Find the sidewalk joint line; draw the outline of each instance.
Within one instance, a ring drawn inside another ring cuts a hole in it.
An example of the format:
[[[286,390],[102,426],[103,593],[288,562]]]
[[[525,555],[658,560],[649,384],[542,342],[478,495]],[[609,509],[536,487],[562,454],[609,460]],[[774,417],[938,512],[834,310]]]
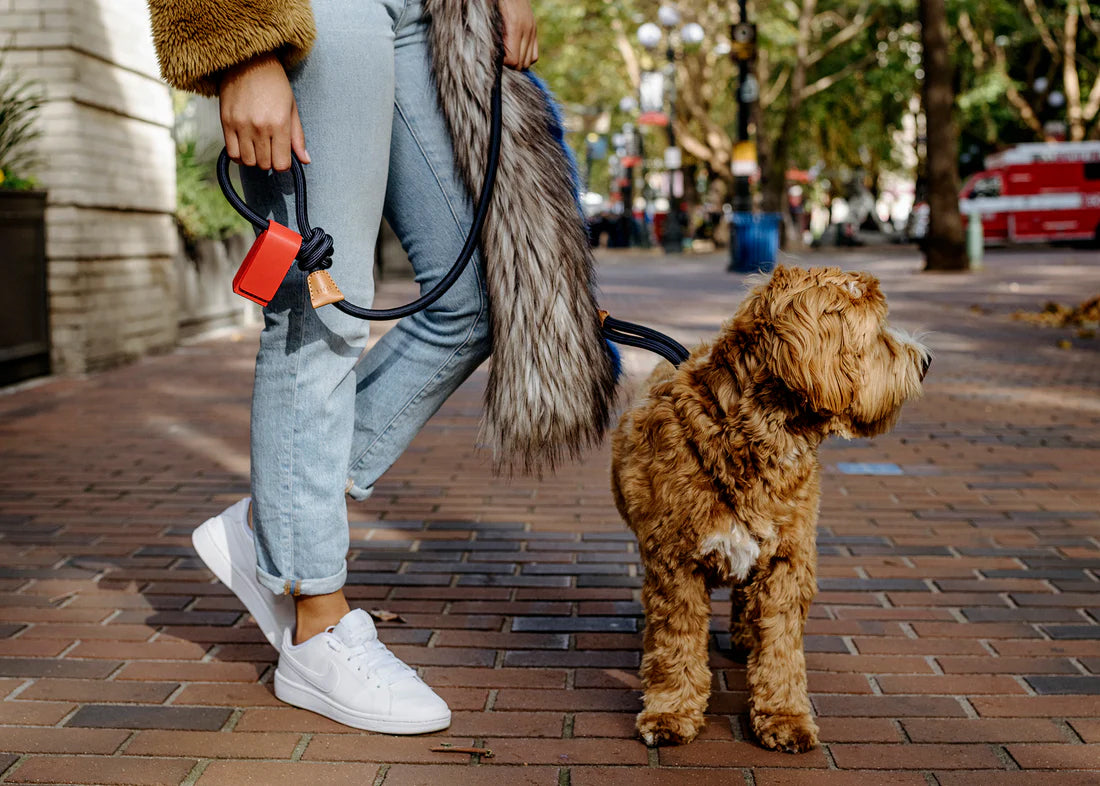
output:
[[[303,732],[290,756],[290,761],[300,761],[306,749],[313,738],[314,734],[310,732]]]
[[[1080,736],[1069,722],[1064,718],[1051,718],[1051,720],[1059,729],[1069,744],[1085,744],[1085,740]]]
[[[243,709],[239,707],[233,709],[229,716],[219,731],[228,733],[234,731],[244,713]]]
[[[32,755],[25,753],[18,756],[16,760],[4,771],[0,773],[0,782],[11,782],[9,776],[15,773]]]
[[[202,775],[206,768],[214,761],[210,759],[201,759],[195,763],[191,770],[178,786],[193,786]]]
[[[130,734],[111,755],[111,757],[119,757],[136,739],[139,733],[139,730],[132,730]]]
[[[1024,690],[1028,696],[1037,696],[1039,695],[1026,680],[1022,675],[1010,675]]]
[[[1000,762],[1004,765],[1006,770],[1013,771],[1019,771],[1023,769],[1020,766],[1011,756],[1003,744],[995,743],[989,743],[993,753]]]

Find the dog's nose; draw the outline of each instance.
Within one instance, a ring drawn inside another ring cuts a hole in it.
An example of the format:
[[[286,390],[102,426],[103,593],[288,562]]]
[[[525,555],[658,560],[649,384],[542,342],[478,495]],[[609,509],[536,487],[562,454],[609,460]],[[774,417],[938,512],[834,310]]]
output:
[[[922,364],[921,379],[924,379],[930,367],[932,360],[931,355],[925,355],[922,360]]]

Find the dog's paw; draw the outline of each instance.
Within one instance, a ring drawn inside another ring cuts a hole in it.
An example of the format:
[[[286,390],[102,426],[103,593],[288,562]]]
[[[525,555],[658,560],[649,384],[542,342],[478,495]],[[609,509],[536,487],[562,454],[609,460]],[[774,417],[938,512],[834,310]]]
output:
[[[643,741],[649,746],[665,743],[672,744],[683,744],[693,741],[706,723],[701,713],[697,716],[665,712],[642,711],[636,719],[636,728]]]
[[[812,717],[808,714],[802,715],[756,715],[751,718],[753,730],[762,746],[769,749],[791,753],[800,753],[810,750],[818,745],[818,728]]]

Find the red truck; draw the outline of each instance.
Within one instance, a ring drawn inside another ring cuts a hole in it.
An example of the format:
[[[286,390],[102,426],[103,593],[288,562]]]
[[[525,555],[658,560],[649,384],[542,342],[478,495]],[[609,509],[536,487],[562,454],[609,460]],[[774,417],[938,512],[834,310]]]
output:
[[[986,157],[987,169],[969,177],[960,192],[960,209],[965,227],[971,215],[980,215],[985,243],[990,244],[1093,240],[1100,244],[1100,141],[1024,144]]]

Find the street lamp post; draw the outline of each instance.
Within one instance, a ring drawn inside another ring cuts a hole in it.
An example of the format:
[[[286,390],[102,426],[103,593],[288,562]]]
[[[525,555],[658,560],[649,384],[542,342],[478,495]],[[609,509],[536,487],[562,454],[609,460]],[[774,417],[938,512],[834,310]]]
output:
[[[752,211],[752,199],[749,187],[749,175],[746,170],[755,163],[756,151],[752,150],[752,159],[750,163],[747,154],[750,149],[749,126],[752,104],[756,102],[757,85],[756,78],[752,76],[752,59],[756,57],[756,26],[748,22],[747,0],[738,0],[737,6],[739,12],[737,24],[730,25],[730,40],[734,42],[731,51],[737,65],[737,143],[745,160],[738,161],[735,154],[735,170],[739,162],[744,168],[734,172],[734,194],[733,207],[735,213],[747,213]]]
[[[756,27],[747,20],[747,0],[738,0],[739,13],[738,22],[730,26],[731,54],[738,67],[738,84],[737,95],[738,117],[733,159],[734,190],[732,200],[733,216],[746,215],[752,212],[750,178],[756,166],[757,153],[750,134],[750,127],[752,108],[758,96],[759,86],[752,72],[752,65],[756,52]],[[731,229],[730,247],[731,253],[729,270],[736,270],[737,228],[736,223]]]
[[[680,151],[677,146],[674,125],[676,114],[676,48],[677,38],[688,44],[697,44],[702,40],[704,31],[697,23],[690,23],[677,30],[681,18],[678,10],[672,5],[662,5],[658,11],[658,22],[667,30],[666,49],[666,89],[669,105],[667,121],[667,148],[665,152],[665,160],[668,183],[669,208],[664,227],[662,245],[667,253],[680,253],[683,249],[684,229],[680,219],[679,201],[683,194]],[[645,23],[638,29],[638,38],[644,47],[652,51],[659,45],[662,37],[661,29],[654,23]]]

